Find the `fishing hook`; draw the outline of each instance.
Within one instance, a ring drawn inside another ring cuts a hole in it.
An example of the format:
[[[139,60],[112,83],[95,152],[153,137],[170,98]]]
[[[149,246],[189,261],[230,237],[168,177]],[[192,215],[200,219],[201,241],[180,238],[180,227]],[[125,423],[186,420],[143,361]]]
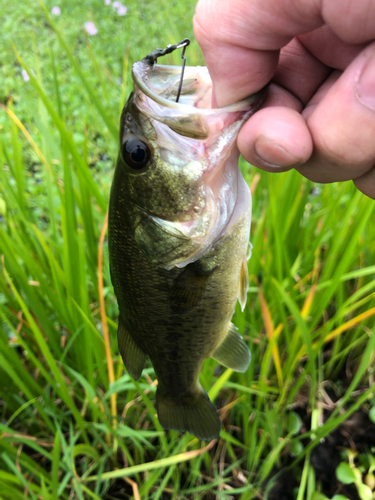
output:
[[[176,102],[180,101],[179,100],[182,88],[184,72],[185,68],[186,62],[185,52],[187,47],[190,43],[190,39],[186,38],[177,44],[173,45],[169,45],[164,49],[157,49],[146,56],[142,61],[150,65],[154,65],[156,62],[158,57],[163,56],[172,52],[177,49],[183,48],[181,56],[183,60],[181,71],[181,75],[178,89],[177,93]]]
[[[185,52],[187,47],[190,43],[190,39],[185,39],[179,44],[177,48],[179,48],[183,47],[183,51],[182,52],[181,57],[183,60],[179,85],[176,100],[176,102],[178,102],[180,97],[183,81],[184,72],[185,68],[186,62]]]

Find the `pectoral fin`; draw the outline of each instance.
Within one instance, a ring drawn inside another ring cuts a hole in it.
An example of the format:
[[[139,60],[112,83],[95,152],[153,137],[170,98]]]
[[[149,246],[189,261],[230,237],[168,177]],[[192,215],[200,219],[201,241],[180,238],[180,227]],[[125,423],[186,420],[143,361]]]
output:
[[[206,290],[209,279],[216,268],[209,269],[205,269],[200,265],[199,260],[186,266],[182,273],[177,277],[170,293],[170,305],[173,310],[181,313],[186,312],[197,305],[201,300]]]
[[[146,359],[146,355],[137,345],[127,329],[120,318],[119,321],[118,334],[117,332],[119,349],[125,366],[130,375],[137,381],[140,377],[144,368]]]
[[[239,287],[240,285],[239,296],[239,301],[241,306],[241,310],[243,311],[245,307],[247,299],[247,294],[249,286],[249,277],[247,265],[247,260],[248,259],[244,258],[241,265],[240,276],[240,282]]]
[[[216,350],[211,357],[218,361],[221,364],[235,371],[241,372],[245,372],[250,364],[251,356],[250,351],[236,327],[231,323],[227,334],[223,341]]]

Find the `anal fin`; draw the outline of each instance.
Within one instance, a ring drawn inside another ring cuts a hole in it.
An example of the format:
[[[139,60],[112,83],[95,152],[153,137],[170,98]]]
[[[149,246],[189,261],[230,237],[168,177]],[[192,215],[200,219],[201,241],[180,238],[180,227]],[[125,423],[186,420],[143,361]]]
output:
[[[118,331],[117,333],[119,349],[125,366],[127,370],[134,380],[138,380],[142,373],[146,360],[146,354],[138,346],[135,342],[131,335],[120,318],[119,321]]]
[[[250,364],[251,356],[250,351],[234,324],[231,323],[226,336],[223,341],[211,356],[221,364],[238,372],[245,372]]]
[[[158,387],[156,395],[157,407],[159,421],[163,428],[176,430],[184,432],[187,431],[201,440],[205,440],[209,441],[213,439],[219,438],[221,427],[221,421],[215,408],[205,391],[201,389],[197,397],[185,397],[180,399],[174,398],[169,398],[163,395]]]

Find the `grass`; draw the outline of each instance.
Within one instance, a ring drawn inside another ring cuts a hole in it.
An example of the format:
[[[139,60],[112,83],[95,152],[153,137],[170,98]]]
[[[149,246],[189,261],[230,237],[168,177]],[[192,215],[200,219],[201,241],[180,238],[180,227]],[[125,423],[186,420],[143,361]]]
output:
[[[244,162],[240,165],[253,192],[252,258],[249,263],[251,285],[245,311],[236,310],[234,321],[251,346],[253,362],[245,375],[221,368],[211,358],[205,362],[200,381],[219,408],[223,424],[220,440],[205,446],[190,435],[162,431],[155,411],[155,376],[150,364],[139,382],[134,382],[124,370],[117,348],[116,333],[118,312],[109,275],[105,221],[111,178],[116,154],[119,113],[131,88],[130,64],[156,48],[192,35],[191,20],[195,2],[127,2],[128,14],[119,18],[111,7],[99,2],[60,0],[61,16],[51,17],[52,2],[38,6],[33,2],[1,5],[5,20],[0,42],[7,48],[2,65],[0,128],[0,499],[129,498],[238,498],[245,500],[268,494],[281,468],[290,467],[299,484],[296,499],[310,498],[320,485],[309,460],[314,448],[357,410],[367,411],[374,406],[375,226],[375,203],[357,192],[351,183],[321,186],[312,184],[294,172],[274,175],[261,173]],[[202,64],[202,57],[195,42],[187,50],[188,65]],[[98,28],[97,36],[87,37],[82,25],[90,19]],[[328,393],[336,396],[331,408],[325,410]],[[30,81],[21,80],[22,66],[29,73]],[[179,64],[178,56],[170,55],[166,63]]]

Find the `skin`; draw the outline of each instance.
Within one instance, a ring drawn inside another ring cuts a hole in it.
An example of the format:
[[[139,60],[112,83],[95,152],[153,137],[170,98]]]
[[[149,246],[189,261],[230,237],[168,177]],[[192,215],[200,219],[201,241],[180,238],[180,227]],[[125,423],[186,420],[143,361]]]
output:
[[[216,102],[220,107],[238,101],[258,90],[272,79],[269,96],[261,109],[246,122],[238,137],[238,146],[245,159],[259,168],[271,172],[283,172],[294,168],[311,181],[323,183],[353,180],[357,188],[371,198],[375,198],[375,2],[368,0],[199,0],[194,19],[195,36],[201,47],[214,84]]]

